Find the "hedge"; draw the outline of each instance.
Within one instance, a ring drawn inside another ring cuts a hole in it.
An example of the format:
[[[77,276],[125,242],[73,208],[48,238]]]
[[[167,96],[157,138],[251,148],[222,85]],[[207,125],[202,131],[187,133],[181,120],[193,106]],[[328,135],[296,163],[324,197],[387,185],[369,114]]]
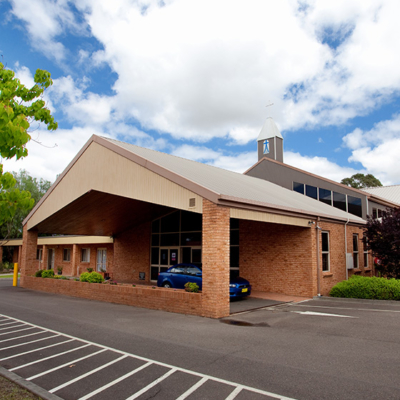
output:
[[[104,280],[103,276],[100,274],[96,272],[85,272],[80,275],[80,280],[81,282],[98,283],[102,283]]]
[[[400,300],[400,280],[372,277],[366,277],[353,275],[349,280],[340,282],[333,287],[330,292],[330,296],[334,297],[353,298],[387,300]]]

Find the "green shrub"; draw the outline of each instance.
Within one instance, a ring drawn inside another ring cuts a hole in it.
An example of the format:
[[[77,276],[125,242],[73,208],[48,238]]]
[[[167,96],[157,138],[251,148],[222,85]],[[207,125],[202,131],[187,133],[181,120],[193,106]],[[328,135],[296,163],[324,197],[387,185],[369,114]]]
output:
[[[195,293],[199,292],[199,287],[196,283],[192,282],[187,282],[184,286],[186,291],[190,292],[194,292]]]
[[[60,275],[56,275],[55,274],[54,279],[64,280],[68,280],[69,279],[65,276]]]
[[[87,271],[90,273],[93,272],[93,268],[89,267],[88,269],[87,267]]]
[[[98,283],[102,283],[104,280],[103,276],[100,274],[96,272],[85,272],[80,275],[80,280],[81,282]]]
[[[368,299],[389,300],[400,300],[400,280],[372,277],[363,277],[354,275],[349,280],[340,282],[331,289],[330,296],[335,297]]]
[[[35,277],[42,277],[43,270],[39,270],[35,272]]]
[[[50,269],[51,270],[43,270],[42,273],[42,278],[53,278],[54,276],[54,270]]]

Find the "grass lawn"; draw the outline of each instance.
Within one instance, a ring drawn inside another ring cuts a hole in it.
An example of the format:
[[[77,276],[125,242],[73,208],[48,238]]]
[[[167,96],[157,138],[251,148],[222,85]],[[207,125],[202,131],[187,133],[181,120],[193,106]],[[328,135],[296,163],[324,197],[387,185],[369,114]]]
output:
[[[0,400],[41,400],[41,398],[22,388],[18,385],[0,376]]]
[[[13,278],[13,274],[3,274],[5,275],[0,275],[0,279],[3,278]],[[18,274],[18,277],[20,277],[20,274]],[[0,399],[1,400],[1,397]]]

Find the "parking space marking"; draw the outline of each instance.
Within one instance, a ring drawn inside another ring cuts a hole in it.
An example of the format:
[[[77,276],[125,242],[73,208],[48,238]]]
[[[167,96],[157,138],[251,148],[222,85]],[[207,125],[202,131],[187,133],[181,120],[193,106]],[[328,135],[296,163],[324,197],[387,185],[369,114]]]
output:
[[[7,350],[13,348],[22,346],[41,341],[50,339],[55,337],[59,337],[60,335],[58,334],[56,335],[51,336],[43,338],[42,338],[28,342],[23,343],[9,346],[4,348],[1,348],[0,351]]]
[[[306,305],[302,305],[292,304],[291,306],[305,307],[316,308],[332,309],[339,310],[343,310],[362,311],[383,312],[396,313],[400,313],[400,310],[391,310],[371,309],[358,308],[344,307],[340,307],[324,306]]]
[[[178,396],[177,400],[183,400],[185,399],[191,394],[195,391],[201,386],[208,380],[207,378],[203,378],[195,384],[179,397]]]
[[[24,355],[32,353],[38,351],[53,347],[70,342],[74,340],[75,339],[70,339],[65,341],[46,346],[32,350],[20,353],[18,353],[14,355],[2,358],[0,358],[0,361],[4,361],[9,359],[18,357]]]
[[[178,369],[174,368],[172,369],[163,375],[159,378],[158,378],[148,385],[142,389],[137,392],[133,395],[127,398],[126,400],[133,400],[137,398],[141,395],[149,390],[165,379],[169,376],[176,372],[177,370]]]
[[[101,392],[110,387],[131,376],[144,369],[153,364],[152,362],[147,362],[147,363],[137,368],[107,384],[78,399],[79,400],[86,400]]]
[[[34,327],[27,327],[29,328],[25,328],[14,331],[1,333],[0,332],[0,336],[5,335],[11,334],[19,332],[28,330],[35,329]]]
[[[102,349],[98,351],[71,361],[53,368],[30,377],[25,379],[28,381],[35,379],[42,376],[60,369],[75,363],[91,357],[98,354],[103,352],[107,350],[106,349]]]
[[[54,388],[48,391],[51,393],[54,393],[59,390],[74,383],[103,369],[107,367],[128,357],[127,355],[124,355],[120,357],[103,365],[88,372],[82,375]]]
[[[44,338],[10,346],[5,348],[0,347],[0,351],[10,348],[15,347],[48,339],[52,337],[62,336],[85,344],[82,348],[91,345],[101,349],[95,352],[31,376],[25,379],[30,381],[78,362],[89,358],[106,351],[110,351],[122,355],[120,358],[86,373],[52,389],[51,393],[66,387],[77,381],[122,359],[122,358],[131,357],[145,362],[145,364],[86,395],[85,395],[78,400],[85,400],[90,398],[153,364],[170,369],[166,373],[139,391],[131,395],[128,399],[131,400],[135,399],[155,386],[160,382],[166,379],[174,373],[178,371],[190,375],[199,377],[201,379],[178,398],[180,400],[184,399],[194,392],[206,382],[211,381],[220,383],[232,387],[232,391],[226,400],[232,400],[243,390],[281,400],[295,400],[295,399],[237,383],[223,379],[178,367],[144,357],[132,354],[113,348],[49,329],[11,317],[0,315],[0,317],[15,321],[40,330],[39,332],[3,340],[0,340],[0,343],[8,341],[21,339],[29,336],[46,333],[55,335]],[[33,363],[44,361],[44,359],[29,363],[30,366]],[[47,359],[59,356],[56,355],[45,358]],[[24,366],[20,366],[12,369],[18,369]]]
[[[328,313],[324,313],[309,311],[292,311],[290,312],[303,315],[320,316],[336,317],[347,318],[360,318],[358,317],[351,316],[338,314]]]
[[[13,327],[0,328],[0,330],[12,329],[17,327],[24,326],[24,324],[19,324],[21,325],[17,325],[11,326]],[[7,325],[9,324],[4,324]],[[15,322],[13,323],[15,324]]]
[[[90,346],[90,344],[86,344],[79,347],[75,348],[59,353],[53,355],[37,360],[30,362],[26,364],[22,365],[9,369],[9,371],[14,371],[32,365],[51,359],[58,357],[62,355],[70,353],[86,347]]]

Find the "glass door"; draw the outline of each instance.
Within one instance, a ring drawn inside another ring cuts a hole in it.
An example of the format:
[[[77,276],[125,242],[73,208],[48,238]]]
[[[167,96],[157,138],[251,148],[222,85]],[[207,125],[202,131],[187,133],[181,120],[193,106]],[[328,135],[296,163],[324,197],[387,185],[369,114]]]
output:
[[[162,248],[152,249],[151,259],[151,281],[157,281],[159,272],[165,272],[169,268],[174,265],[179,263],[179,248],[175,247],[160,247]]]
[[[48,257],[47,268],[48,270],[53,269],[54,269],[55,251],[54,249],[48,249]]]

